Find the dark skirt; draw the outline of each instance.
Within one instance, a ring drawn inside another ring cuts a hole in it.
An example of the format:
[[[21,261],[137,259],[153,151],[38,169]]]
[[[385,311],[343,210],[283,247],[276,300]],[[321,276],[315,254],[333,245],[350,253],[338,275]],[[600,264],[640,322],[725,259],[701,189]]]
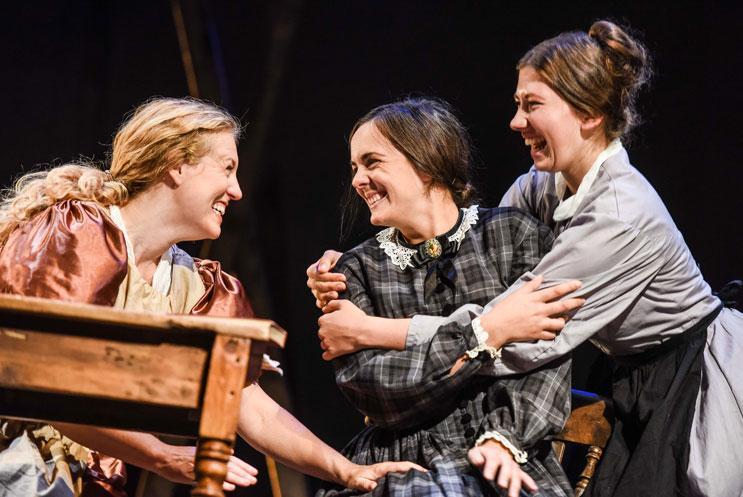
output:
[[[627,357],[614,358],[613,385],[612,399],[614,404],[615,425],[600,464],[585,495],[591,497],[680,497],[690,495],[686,475],[689,457],[689,439],[696,399],[700,388],[702,367],[707,328],[719,313],[718,309],[684,333],[644,353]]]

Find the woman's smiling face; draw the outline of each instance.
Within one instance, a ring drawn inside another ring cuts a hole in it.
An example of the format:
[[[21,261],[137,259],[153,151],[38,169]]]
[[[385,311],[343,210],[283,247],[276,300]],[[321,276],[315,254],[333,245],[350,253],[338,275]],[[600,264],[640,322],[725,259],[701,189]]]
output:
[[[188,226],[188,233],[184,235],[184,240],[217,239],[221,232],[221,224],[229,203],[240,199],[242,195],[237,179],[238,156],[234,137],[230,130],[207,135],[204,139],[208,148],[207,152],[195,165],[181,165],[179,176],[180,185],[178,189],[177,201],[182,223]]]
[[[370,209],[372,224],[378,226],[389,226],[399,228],[410,223],[409,214],[418,210],[414,208],[427,198],[426,192],[430,180],[424,175],[418,172],[404,154],[395,148],[379,131],[372,120],[358,128],[351,139],[350,147],[353,175],[352,186]]]
[[[511,128],[522,135],[526,146],[530,147],[531,157],[537,170],[550,172],[569,171],[583,161],[586,154],[588,144],[581,132],[583,120],[572,107],[544,82],[535,69],[526,65],[520,71],[516,90],[514,96],[517,106],[516,112],[510,123]]]

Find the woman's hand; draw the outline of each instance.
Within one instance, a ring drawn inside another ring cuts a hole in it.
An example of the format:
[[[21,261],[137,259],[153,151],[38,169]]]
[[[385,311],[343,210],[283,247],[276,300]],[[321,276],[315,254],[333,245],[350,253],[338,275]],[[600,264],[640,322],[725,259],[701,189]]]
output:
[[[406,318],[395,319],[369,316],[349,300],[333,300],[321,309],[325,314],[318,319],[320,345],[323,350],[323,359],[328,360],[365,349],[405,350],[405,346],[410,319]]]
[[[412,469],[417,471],[426,472],[425,468],[411,462],[394,462],[390,461],[366,466],[354,464],[342,484],[351,489],[366,492],[372,491],[377,485],[377,481],[391,472],[404,473]]]
[[[173,482],[188,484],[193,484],[195,476],[194,469],[194,463],[196,448],[192,446],[181,446],[165,445],[165,453],[155,469],[156,473]],[[253,467],[235,456],[230,456],[227,467],[227,473],[223,486],[224,491],[233,491],[237,486],[246,487],[256,483],[258,471]]]
[[[347,300],[333,300],[321,309],[325,312],[318,320],[318,337],[320,341],[320,345],[323,350],[322,359],[331,360],[337,357],[355,352],[367,347],[364,338],[368,315],[351,302]]]
[[[481,316],[480,323],[489,335],[488,344],[498,349],[508,343],[519,341],[553,340],[565,325],[567,320],[566,313],[576,310],[586,302],[584,298],[569,298],[558,300],[581,287],[581,283],[577,279],[540,290],[539,286],[543,280],[543,276],[537,276],[494,306],[490,311]]]
[[[332,273],[331,271],[343,253],[332,250],[327,250],[319,260],[308,267],[306,273],[308,277],[307,284],[316,300],[316,306],[321,309],[325,306],[332,300],[337,299],[340,293],[346,289],[345,280],[345,276],[339,273]]]
[[[510,452],[498,442],[494,440],[489,440],[482,444],[473,448],[468,453],[468,457],[471,463],[480,470],[484,478],[491,481],[497,479],[495,484],[508,491],[508,497],[517,497],[522,487],[532,493],[537,490],[537,486],[533,479],[520,468],[519,464],[515,462]]]

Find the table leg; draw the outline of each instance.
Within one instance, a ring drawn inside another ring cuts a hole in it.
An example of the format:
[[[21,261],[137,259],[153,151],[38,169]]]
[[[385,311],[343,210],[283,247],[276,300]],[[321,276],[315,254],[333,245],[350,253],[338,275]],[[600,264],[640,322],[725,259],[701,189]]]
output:
[[[216,440],[200,439],[198,445],[196,454],[195,469],[197,480],[197,485],[191,492],[192,497],[224,497],[222,486],[227,473],[227,466],[231,453],[232,445],[222,440]]]
[[[197,485],[190,494],[196,497],[223,497],[222,484],[227,473],[227,466],[235,439],[240,406],[241,392],[244,387],[250,354],[251,340],[224,335],[217,335],[211,352],[208,376],[204,396],[199,431],[199,442],[196,455],[195,471]]]

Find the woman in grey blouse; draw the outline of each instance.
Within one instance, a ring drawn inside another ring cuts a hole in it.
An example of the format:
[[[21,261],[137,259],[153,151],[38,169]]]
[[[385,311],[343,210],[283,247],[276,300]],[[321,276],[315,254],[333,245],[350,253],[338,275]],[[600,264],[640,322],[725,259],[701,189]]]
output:
[[[689,250],[659,196],[643,176],[632,166],[619,139],[638,121],[634,108],[635,95],[649,77],[650,69],[646,49],[615,24],[599,20],[586,32],[565,33],[536,45],[519,62],[519,79],[515,95],[517,110],[510,127],[522,135],[535,165],[510,188],[500,204],[528,210],[553,228],[557,237],[552,249],[534,270],[485,307],[466,305],[445,318],[417,316],[407,323],[406,348],[424,347],[439,329],[457,327],[463,334],[476,337],[484,331],[490,344],[507,327],[525,324],[510,320],[520,288],[537,274],[543,275],[546,285],[576,277],[584,283],[579,293],[588,300],[555,339],[506,345],[489,373],[497,376],[528,371],[569,352],[587,339],[615,360],[613,398],[617,412],[617,425],[589,492],[595,496],[683,495],[724,497],[743,494],[743,375],[736,371],[743,362],[743,314],[724,308],[705,282]],[[323,288],[310,281],[311,285],[331,293],[316,293],[320,301],[329,297],[340,282],[333,276]],[[319,264],[330,266],[334,256],[328,253]],[[341,328],[342,316],[336,316],[334,332]]]

